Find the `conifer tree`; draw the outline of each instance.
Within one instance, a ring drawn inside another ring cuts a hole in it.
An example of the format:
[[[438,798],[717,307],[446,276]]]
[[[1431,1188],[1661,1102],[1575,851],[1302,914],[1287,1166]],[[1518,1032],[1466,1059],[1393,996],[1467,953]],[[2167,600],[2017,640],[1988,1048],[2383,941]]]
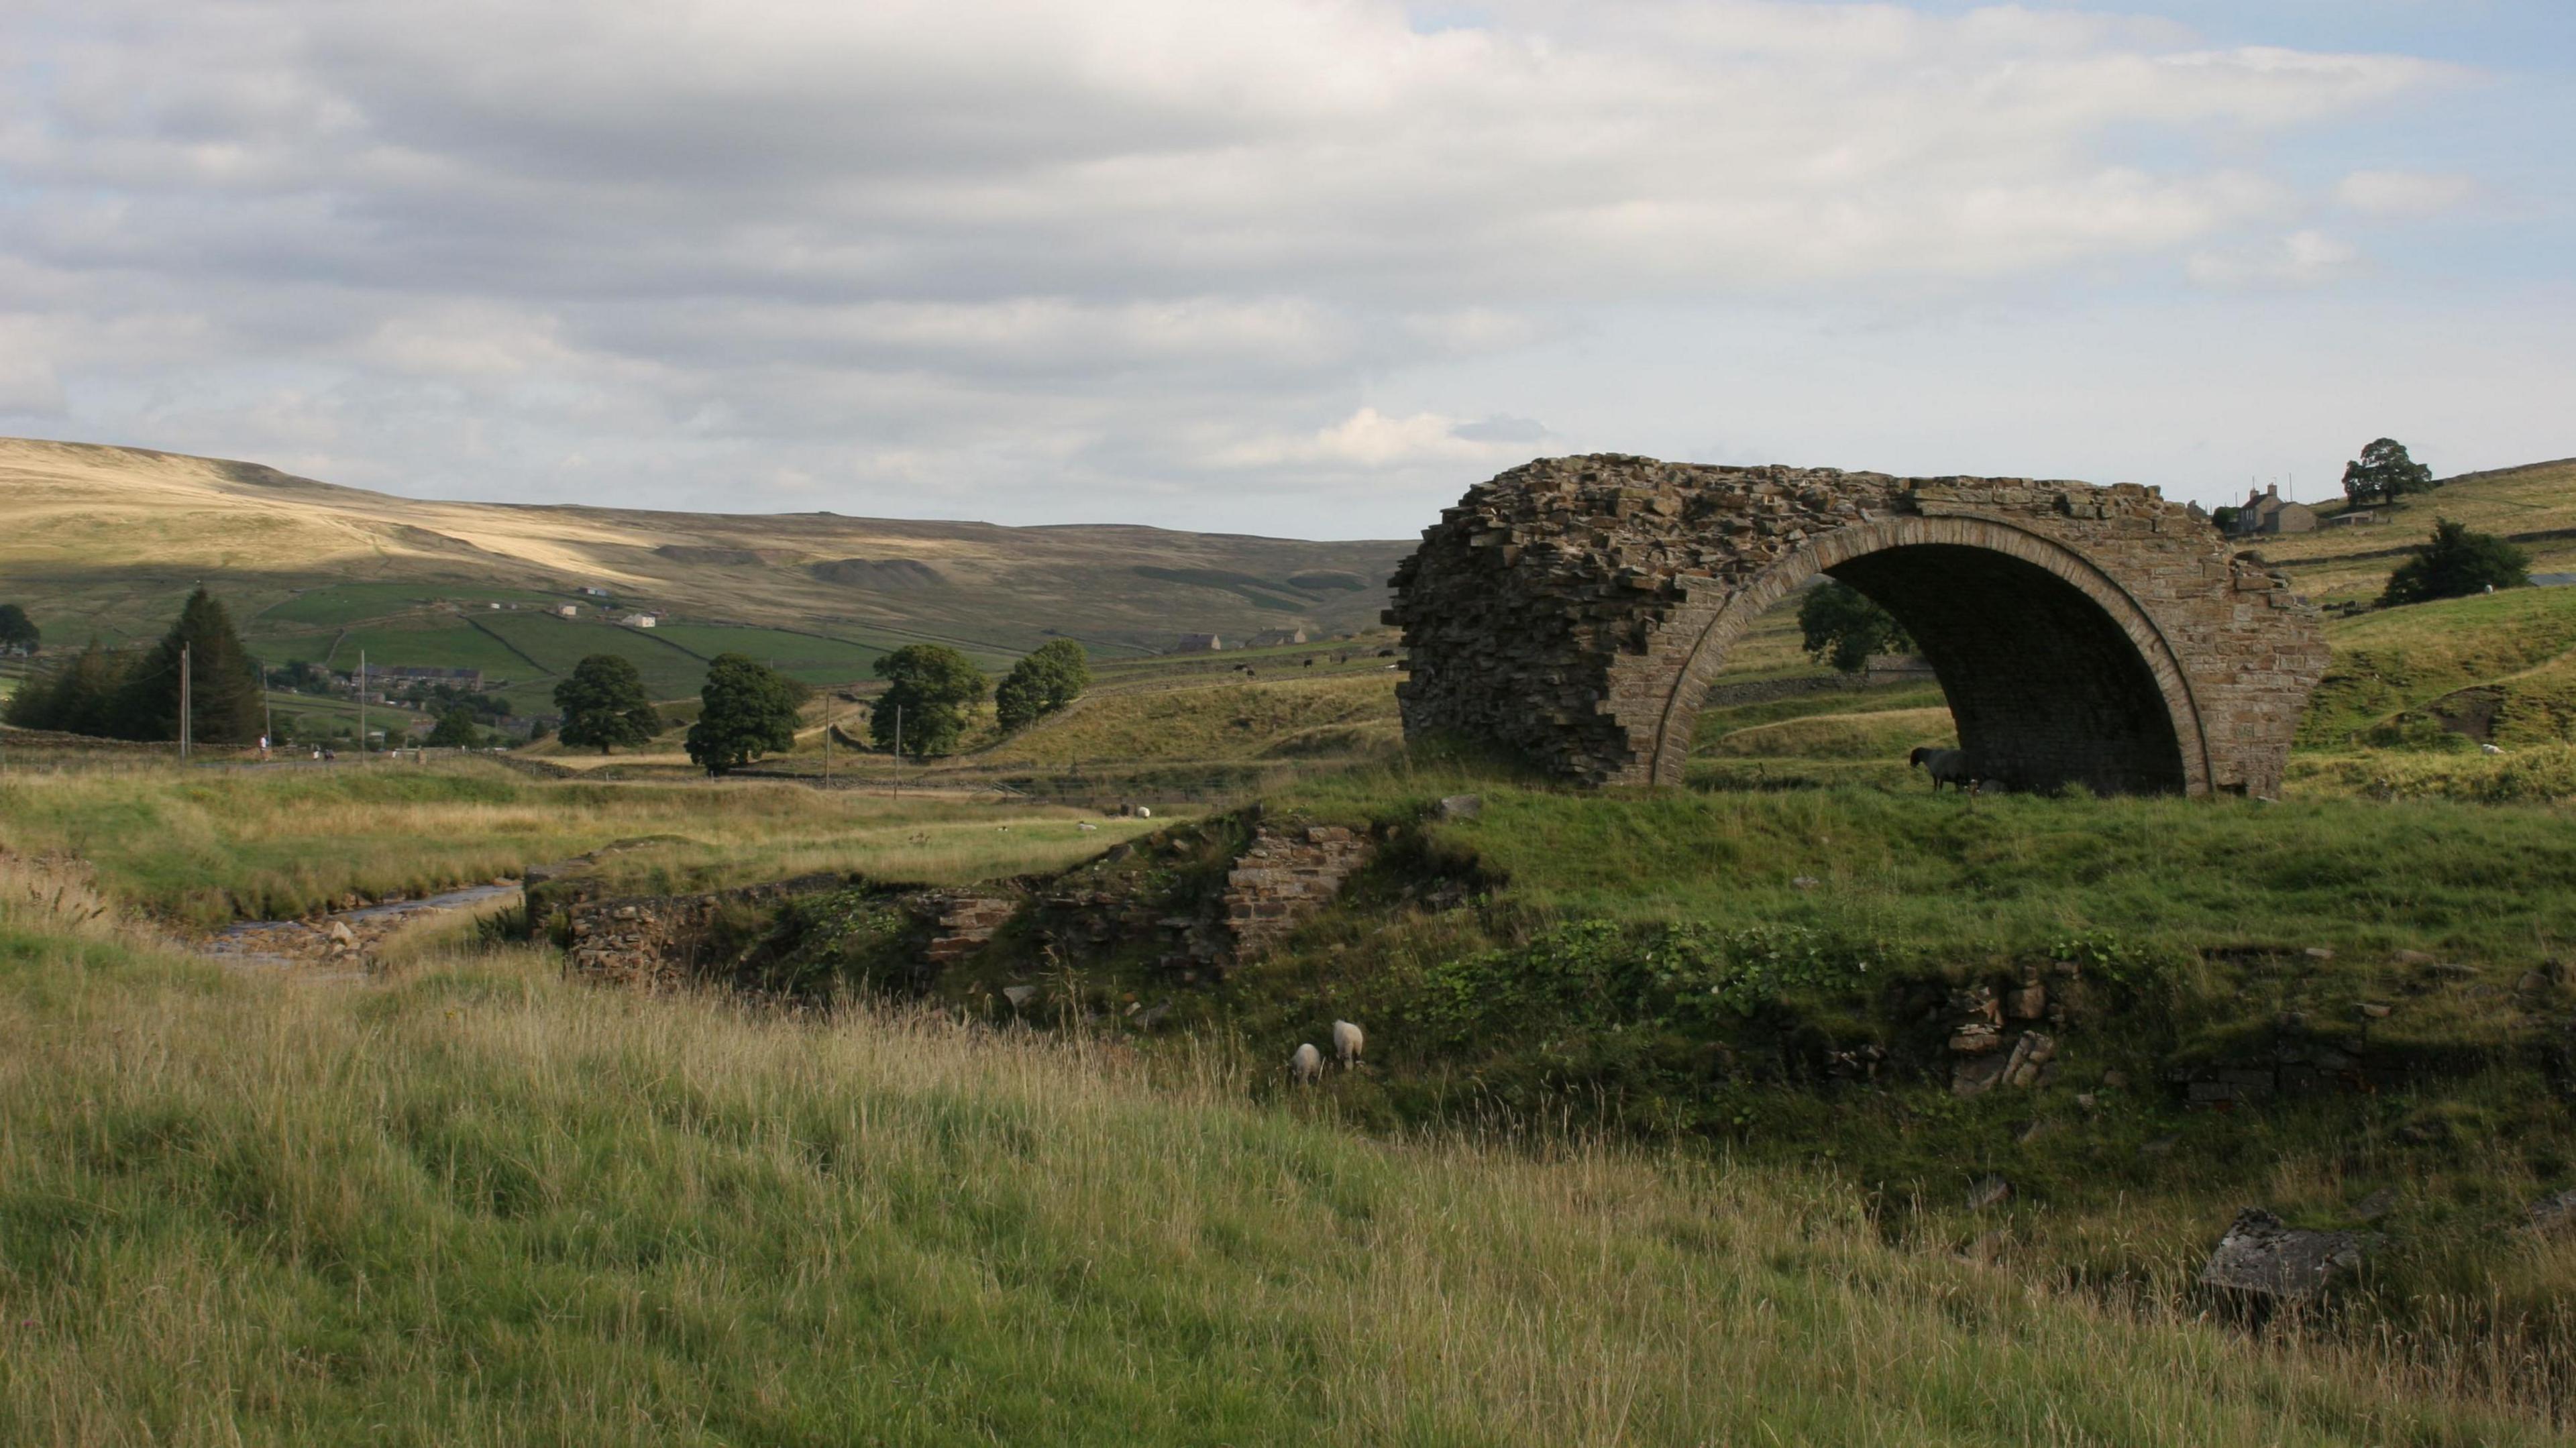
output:
[[[103,648],[94,637],[77,655],[59,659],[27,680],[12,698],[1,718],[12,725],[102,737],[109,736],[111,711],[123,684],[127,660]]]
[[[261,680],[224,607],[202,585],[190,596],[169,632],[136,663],[110,710],[109,731],[118,737],[151,742],[179,738],[181,659],[183,647],[188,659],[191,706],[190,738],[199,743],[248,744],[258,740],[263,724]]]

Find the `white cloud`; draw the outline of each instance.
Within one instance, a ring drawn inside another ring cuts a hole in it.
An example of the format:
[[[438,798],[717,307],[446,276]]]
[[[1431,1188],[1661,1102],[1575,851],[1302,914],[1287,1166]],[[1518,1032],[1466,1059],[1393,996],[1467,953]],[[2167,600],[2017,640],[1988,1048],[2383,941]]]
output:
[[[2411,218],[2432,216],[2456,209],[2475,198],[2481,188],[2473,178],[2457,175],[2443,175],[2387,170],[2357,170],[2345,176],[2335,189],[2336,200],[2347,209],[2369,216]]]
[[[1211,460],[1217,465],[1238,468],[1267,468],[1285,465],[1352,465],[1369,469],[1452,461],[1483,463],[1527,457],[1528,437],[1510,435],[1520,429],[1504,428],[1505,436],[1495,437],[1491,422],[1473,423],[1424,411],[1395,418],[1366,405],[1336,423],[1303,435],[1274,435],[1242,441],[1220,450]]]
[[[2357,275],[2366,264],[2360,252],[2353,245],[2308,228],[2256,245],[2196,252],[2187,262],[2187,276],[2200,285],[2221,289],[2316,286]]]
[[[115,437],[229,454],[322,450],[366,478],[568,492],[566,456],[664,502],[754,506],[793,479],[801,507],[841,487],[840,510],[1003,512],[1070,489],[1223,490],[1266,468],[1285,491],[1441,475],[1527,454],[1497,411],[1561,413],[1549,400],[1393,401],[1386,379],[1446,368],[1461,376],[1587,331],[1606,310],[2012,298],[2074,278],[2165,275],[2240,290],[2317,283],[2355,270],[2353,249],[2313,230],[2301,187],[2262,159],[2278,136],[2399,108],[2458,79],[2456,69],[2402,56],[2216,47],[2168,22],[2003,5],[1945,17],[1894,5],[1745,0],[1499,0],[1481,24],[1424,33],[1390,0],[826,2],[822,0],[460,0],[434,7],[307,1],[28,0],[0,70],[0,326],[42,327],[46,371],[0,382]],[[2343,206],[2380,216],[2426,205],[2440,178],[2356,171],[2336,193]],[[1654,359],[1609,359],[1570,386],[1612,389]]]

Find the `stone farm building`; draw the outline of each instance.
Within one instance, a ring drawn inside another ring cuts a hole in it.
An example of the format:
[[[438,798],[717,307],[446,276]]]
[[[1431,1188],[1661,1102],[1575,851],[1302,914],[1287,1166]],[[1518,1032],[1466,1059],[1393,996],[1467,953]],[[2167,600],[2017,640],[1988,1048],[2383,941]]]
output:
[[[1253,635],[1246,647],[1253,648],[1263,648],[1306,644],[1308,640],[1307,630],[1301,628],[1279,628],[1263,630]]]
[[[1220,637],[1215,633],[1183,634],[1173,652],[1180,653],[1219,652],[1224,647]]]
[[[2252,494],[2238,512],[2234,531],[2241,536],[2261,534],[2293,534],[2314,531],[2319,523],[2313,507],[2280,498],[2278,484],[2268,486],[2262,493]]]

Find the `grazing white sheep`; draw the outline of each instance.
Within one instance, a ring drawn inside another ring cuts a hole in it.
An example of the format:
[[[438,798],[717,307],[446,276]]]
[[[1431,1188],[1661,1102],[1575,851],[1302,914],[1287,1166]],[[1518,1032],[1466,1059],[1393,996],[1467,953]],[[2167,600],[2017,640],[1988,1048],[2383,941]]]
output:
[[[1331,1027],[1332,1042],[1339,1064],[1346,1068],[1357,1065],[1364,1050],[1365,1034],[1357,1024],[1337,1019]]]
[[[2481,752],[2488,755],[2501,755],[2504,751],[2499,747],[2491,743],[2481,743]]]
[[[1964,751],[1956,749],[1934,749],[1917,747],[1909,755],[1909,768],[1920,767],[1925,769],[1936,792],[1946,783],[1963,790],[1968,788],[1975,782],[1969,771],[1968,761]]]
[[[1293,1079],[1301,1084],[1311,1083],[1322,1073],[1322,1055],[1312,1043],[1301,1043],[1292,1056],[1290,1064]]]

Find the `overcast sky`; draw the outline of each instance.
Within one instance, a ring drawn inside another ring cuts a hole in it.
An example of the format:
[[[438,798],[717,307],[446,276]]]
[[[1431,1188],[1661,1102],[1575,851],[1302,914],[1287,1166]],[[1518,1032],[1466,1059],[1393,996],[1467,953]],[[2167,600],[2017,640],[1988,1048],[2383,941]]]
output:
[[[1385,3],[638,0],[0,0],[0,431],[254,459],[334,481],[424,496],[1051,522],[1119,521],[1307,536],[1410,536],[1471,483],[1534,455],[1613,450],[1692,460],[2135,480],[2212,502],[2278,477],[2319,498],[2363,442],[2393,433],[2442,473],[2576,454],[2576,7],[2567,0],[2139,0],[2139,4]]]

